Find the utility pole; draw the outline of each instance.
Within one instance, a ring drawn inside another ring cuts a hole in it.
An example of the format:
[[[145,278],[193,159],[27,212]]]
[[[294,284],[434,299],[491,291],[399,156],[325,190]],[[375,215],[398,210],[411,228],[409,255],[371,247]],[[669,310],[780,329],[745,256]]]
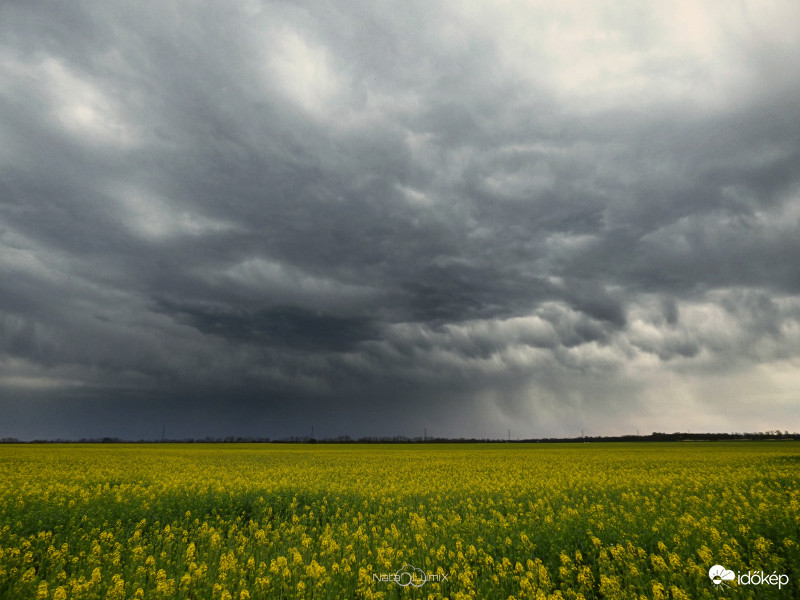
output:
[[[162,434],[161,439],[162,443],[164,442],[165,438],[165,424],[163,424],[162,427]]]
[[[511,431],[509,427],[508,432],[508,442],[512,441],[511,440]]]
[[[423,441],[426,441],[427,439],[427,428],[424,428],[424,434]]]

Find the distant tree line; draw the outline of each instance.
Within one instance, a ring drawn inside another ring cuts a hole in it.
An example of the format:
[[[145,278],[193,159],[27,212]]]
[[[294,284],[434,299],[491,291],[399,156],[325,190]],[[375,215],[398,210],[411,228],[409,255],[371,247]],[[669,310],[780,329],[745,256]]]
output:
[[[414,444],[422,443],[435,444],[449,443],[568,443],[613,442],[717,441],[734,440],[800,440],[800,433],[776,430],[759,432],[743,433],[701,433],[679,432],[670,433],[654,432],[648,435],[592,436],[517,439],[465,438],[386,436],[370,436],[354,439],[347,435],[318,439],[308,436],[294,436],[277,439],[271,439],[267,437],[253,437],[239,436],[169,439],[140,439],[136,440],[113,437],[70,439],[38,439],[25,441],[12,437],[0,438],[0,444],[10,444],[79,443],[84,444],[107,443],[137,443],[144,444],[167,443],[173,444],[200,443],[315,443],[338,444]]]

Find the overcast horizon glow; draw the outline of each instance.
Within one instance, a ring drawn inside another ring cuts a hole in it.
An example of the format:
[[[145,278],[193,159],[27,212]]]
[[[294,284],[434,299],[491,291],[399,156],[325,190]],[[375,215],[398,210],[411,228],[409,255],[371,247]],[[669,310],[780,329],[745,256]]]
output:
[[[0,17],[0,438],[132,438],[228,436],[303,437],[313,424],[317,437],[408,435],[504,438],[509,427],[515,438],[687,431],[800,430],[800,36],[800,4],[793,0],[724,3],[522,2],[154,2],[4,3]]]

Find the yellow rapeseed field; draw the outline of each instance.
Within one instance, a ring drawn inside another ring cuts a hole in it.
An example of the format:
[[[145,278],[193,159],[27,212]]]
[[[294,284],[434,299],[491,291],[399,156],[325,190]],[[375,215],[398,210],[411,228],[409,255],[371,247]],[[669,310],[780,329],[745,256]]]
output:
[[[0,599],[198,599],[231,600],[295,598],[344,599],[397,598],[453,599],[652,598],[800,598],[800,443],[751,443],[403,445],[0,445]],[[719,563],[737,577],[713,583],[709,569]]]

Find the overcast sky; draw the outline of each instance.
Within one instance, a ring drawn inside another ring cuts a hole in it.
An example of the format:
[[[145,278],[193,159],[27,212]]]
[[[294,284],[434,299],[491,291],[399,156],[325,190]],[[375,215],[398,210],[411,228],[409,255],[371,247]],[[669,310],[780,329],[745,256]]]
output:
[[[511,437],[675,431],[800,430],[800,5],[796,0],[709,2],[541,1],[131,2],[4,2],[0,7],[0,437],[161,437],[256,435],[276,438],[295,435],[400,435]]]

